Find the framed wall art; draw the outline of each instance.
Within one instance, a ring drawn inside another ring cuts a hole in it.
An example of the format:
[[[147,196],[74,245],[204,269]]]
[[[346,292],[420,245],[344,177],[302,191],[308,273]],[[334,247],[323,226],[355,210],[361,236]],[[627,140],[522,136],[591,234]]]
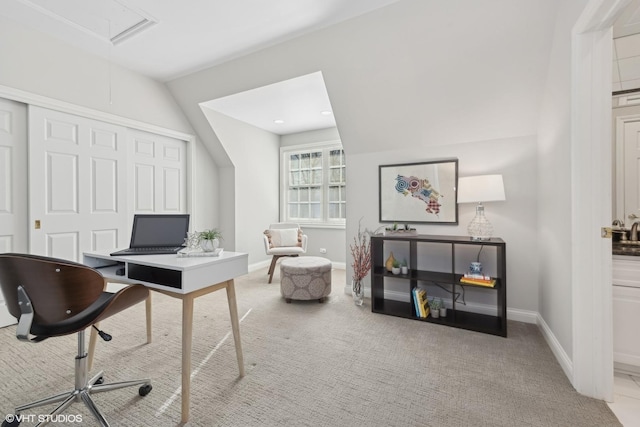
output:
[[[458,224],[458,216],[456,192],[458,173],[458,159],[441,160],[402,164],[384,165],[379,165],[379,222]]]

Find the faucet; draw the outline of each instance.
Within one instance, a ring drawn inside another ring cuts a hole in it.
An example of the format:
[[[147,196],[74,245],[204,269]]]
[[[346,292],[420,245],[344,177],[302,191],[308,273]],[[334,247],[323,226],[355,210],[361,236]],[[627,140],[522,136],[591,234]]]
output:
[[[631,228],[630,233],[630,241],[635,242],[639,241],[638,240],[638,226],[639,222],[634,222]]]
[[[624,222],[618,219],[617,219],[612,222],[612,226],[616,226],[620,228],[624,228]]]
[[[627,243],[627,233],[625,229],[625,225],[623,221],[618,219],[615,219],[612,223],[613,232],[619,234],[620,236],[619,241],[623,243]]]

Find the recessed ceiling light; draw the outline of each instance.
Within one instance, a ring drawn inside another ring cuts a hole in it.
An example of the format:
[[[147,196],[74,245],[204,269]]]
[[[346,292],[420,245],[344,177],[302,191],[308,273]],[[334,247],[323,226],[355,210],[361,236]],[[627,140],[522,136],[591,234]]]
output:
[[[320,114],[327,116],[332,114],[332,112],[327,110],[323,111],[322,110]]]
[[[284,120],[280,119],[277,119],[273,121],[275,122],[273,123],[278,124],[284,124]]]

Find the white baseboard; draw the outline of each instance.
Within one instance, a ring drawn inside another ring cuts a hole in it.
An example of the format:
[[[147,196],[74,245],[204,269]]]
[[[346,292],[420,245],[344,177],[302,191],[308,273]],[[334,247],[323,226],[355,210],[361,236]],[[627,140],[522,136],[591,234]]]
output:
[[[271,262],[271,258],[266,260],[253,263],[248,266],[248,271],[251,272],[255,271],[260,269],[269,267],[269,266]],[[343,262],[333,262],[332,260],[332,268],[334,269],[345,270],[347,265]]]
[[[640,374],[640,366],[627,364],[618,362],[614,362],[614,371],[624,374],[639,376]]]
[[[249,272],[253,272],[260,269],[269,267],[270,263],[271,263],[271,259],[267,259],[269,260],[262,261],[248,265],[248,270]]]
[[[537,324],[537,320],[539,315],[537,312],[526,310],[507,308],[507,316],[508,320],[512,320],[532,324]]]
[[[572,362],[544,320],[538,312],[537,319],[537,324],[546,341],[570,382],[573,383],[573,369]]]
[[[614,363],[618,363],[622,365],[636,366],[640,368],[640,356],[633,354],[629,353],[625,353],[618,351],[614,351]]]

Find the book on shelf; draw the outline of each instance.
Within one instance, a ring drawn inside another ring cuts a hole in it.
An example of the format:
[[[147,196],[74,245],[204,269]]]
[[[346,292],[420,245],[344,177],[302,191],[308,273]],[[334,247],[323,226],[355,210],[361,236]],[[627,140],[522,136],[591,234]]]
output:
[[[429,313],[429,308],[428,304],[426,290],[418,288],[414,288],[413,291],[415,312],[417,317],[424,318],[428,317]]]
[[[470,284],[488,287],[494,287],[496,282],[497,281],[489,276],[474,274],[466,273],[460,280],[461,283],[466,284]]]
[[[412,294],[413,298],[415,315],[418,317],[420,317],[419,301],[418,298],[417,292],[417,288],[413,288],[415,289],[412,289]]]

